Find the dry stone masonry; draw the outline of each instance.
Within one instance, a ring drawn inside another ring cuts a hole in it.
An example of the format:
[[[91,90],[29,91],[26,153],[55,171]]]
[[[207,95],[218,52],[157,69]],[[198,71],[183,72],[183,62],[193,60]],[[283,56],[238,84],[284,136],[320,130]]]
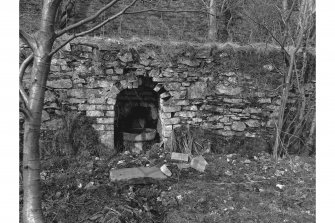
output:
[[[173,55],[164,53],[169,47],[150,44],[134,47],[107,40],[90,38],[82,38],[66,46],[52,60],[51,69],[46,89],[42,129],[51,131],[57,129],[61,123],[60,114],[62,106],[66,105],[70,110],[82,112],[89,117],[93,117],[95,121],[93,125],[94,129],[99,132],[101,142],[110,148],[114,148],[118,130],[134,125],[134,121],[142,120],[142,124],[156,129],[160,136],[160,140],[167,141],[173,129],[182,125],[188,125],[198,126],[212,131],[216,134],[228,137],[235,136],[255,137],[273,134],[275,118],[278,114],[280,102],[279,91],[274,91],[262,89],[258,86],[258,80],[248,72],[237,70],[232,51],[219,50],[212,47],[182,47]],[[277,78],[279,74],[267,68],[269,64],[262,64],[264,76],[271,75]],[[28,74],[24,78],[26,87],[29,87],[30,80]],[[21,52],[27,50],[22,46]]]

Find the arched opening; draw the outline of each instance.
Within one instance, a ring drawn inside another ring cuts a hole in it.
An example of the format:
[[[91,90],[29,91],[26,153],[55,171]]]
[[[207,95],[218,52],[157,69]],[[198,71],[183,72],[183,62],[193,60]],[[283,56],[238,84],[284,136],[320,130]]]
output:
[[[114,138],[115,148],[119,151],[128,150],[138,152],[146,149],[146,148],[159,140],[159,136],[158,132],[159,126],[159,95],[157,92],[153,91],[151,87],[143,86],[139,86],[138,88],[121,90],[116,99],[115,110]]]

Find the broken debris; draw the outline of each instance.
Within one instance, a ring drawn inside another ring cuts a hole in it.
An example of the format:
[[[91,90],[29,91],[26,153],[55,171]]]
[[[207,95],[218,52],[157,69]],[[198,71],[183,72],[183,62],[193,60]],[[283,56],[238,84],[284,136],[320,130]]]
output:
[[[113,182],[124,180],[128,180],[140,178],[144,178],[161,179],[166,179],[167,177],[163,174],[159,168],[155,167],[137,167],[135,168],[131,168],[115,169],[117,170],[113,169],[110,171],[110,180]]]
[[[167,176],[171,176],[172,174],[172,173],[168,168],[166,164],[165,164],[161,166],[160,170]]]
[[[207,164],[208,164],[206,160],[202,157],[204,156],[196,156],[198,157],[194,157],[191,161],[191,162],[190,166],[195,169],[201,172],[204,172],[205,169]]]
[[[172,160],[175,160],[188,162],[188,156],[189,158],[188,154],[182,153],[180,153],[172,152],[171,157]]]

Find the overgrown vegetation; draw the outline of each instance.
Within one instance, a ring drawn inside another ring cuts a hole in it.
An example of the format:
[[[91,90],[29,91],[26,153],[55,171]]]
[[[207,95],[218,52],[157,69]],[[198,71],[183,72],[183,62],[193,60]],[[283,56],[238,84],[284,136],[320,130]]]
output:
[[[113,157],[103,159],[92,156],[53,157],[42,161],[43,170],[41,174],[43,194],[43,201],[42,206],[47,222],[146,222],[255,222],[315,222],[315,161],[313,157],[290,157],[277,161],[273,160],[268,153],[254,153],[251,159],[247,154],[239,153],[203,154],[209,164],[203,174],[193,169],[185,169],[179,170],[170,159],[170,155],[158,146],[148,153],[137,155],[125,152]],[[162,182],[134,184],[125,182],[121,184],[109,183],[109,168],[123,168],[143,166],[159,166],[166,162],[172,173],[171,177]],[[234,145],[225,144],[225,150],[234,151],[244,143]]]

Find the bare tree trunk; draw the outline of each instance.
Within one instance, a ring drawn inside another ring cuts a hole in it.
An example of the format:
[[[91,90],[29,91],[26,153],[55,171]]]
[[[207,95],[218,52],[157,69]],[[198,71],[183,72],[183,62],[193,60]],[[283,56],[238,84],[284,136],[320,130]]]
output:
[[[316,122],[315,113],[314,111],[313,119],[309,133],[309,135],[308,140],[306,144],[309,152],[313,149],[312,148],[314,139],[314,137],[316,126]]]
[[[31,78],[32,84],[29,97],[26,103],[26,106],[31,115],[29,119],[26,118],[24,136],[23,161],[23,177],[24,199],[22,214],[24,223],[44,223],[41,201],[40,178],[40,163],[39,144],[41,120],[46,84],[47,79],[50,69],[51,58],[49,54],[51,52],[54,39],[54,23],[56,12],[61,0],[44,0],[43,5],[40,30],[35,35],[31,36],[22,33],[22,35],[32,48],[34,55],[34,61],[31,73]]]
[[[211,41],[216,41],[217,39],[217,23],[216,14],[217,16],[216,9],[216,0],[210,0],[209,13],[210,11],[209,20],[209,25],[208,40]]]
[[[40,166],[39,141],[40,135],[41,117],[43,105],[46,82],[50,67],[50,57],[46,54],[42,52],[36,54],[32,71],[33,84],[30,90],[29,105],[29,109],[32,115],[31,119],[26,120],[25,125],[24,137],[23,160],[23,182],[24,194],[23,217],[23,222],[44,222],[42,213],[41,204],[40,181]],[[42,49],[46,49],[43,46]],[[49,48],[49,53],[51,49]]]
[[[299,30],[298,34],[296,38],[296,43],[294,51],[290,55],[289,69],[287,74],[285,78],[285,84],[283,90],[281,107],[280,108],[280,113],[278,118],[278,122],[276,134],[275,143],[273,147],[273,158],[278,159],[279,145],[281,138],[281,134],[283,127],[284,119],[284,115],[287,102],[290,85],[291,79],[292,73],[293,75],[294,70],[293,70],[296,58],[296,54],[300,48],[307,30],[311,22],[311,16],[315,9],[315,1],[302,0],[300,7],[300,23],[298,28]]]
[[[284,115],[286,107],[289,91],[290,86],[290,82],[293,71],[293,66],[295,58],[295,54],[294,52],[291,56],[290,65],[288,72],[285,78],[285,83],[281,99],[281,105],[280,107],[278,121],[276,130],[276,134],[275,143],[273,147],[273,156],[276,160],[278,157],[278,152],[280,143],[281,135],[282,130],[284,121]]]

